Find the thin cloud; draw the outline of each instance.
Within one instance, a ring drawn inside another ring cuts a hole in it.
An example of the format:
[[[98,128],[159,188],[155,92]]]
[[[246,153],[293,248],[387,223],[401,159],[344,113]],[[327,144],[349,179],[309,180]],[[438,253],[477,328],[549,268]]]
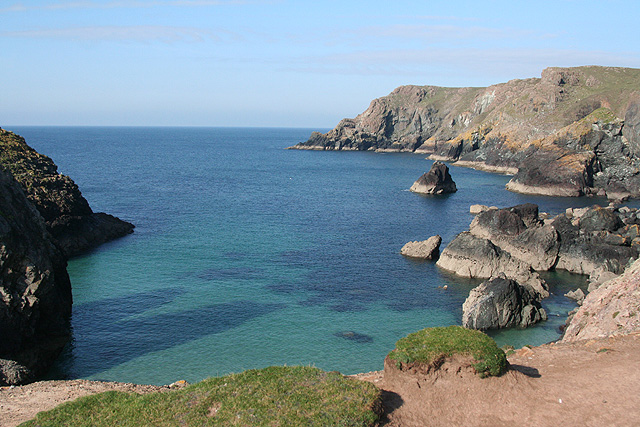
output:
[[[214,40],[218,41],[224,38],[236,38],[236,35],[226,32],[219,34],[197,28],[165,26],[94,26],[90,27],[84,27],[19,31],[0,32],[0,37],[11,38],[60,39],[82,41],[126,41],[143,42],[156,41],[168,43],[175,42],[202,42],[206,40]]]
[[[389,75],[424,76],[435,71],[449,70],[453,73],[481,75],[485,80],[502,75],[539,77],[539,71],[549,66],[573,66],[595,64],[618,66],[640,66],[640,54],[636,52],[618,52],[548,49],[444,49],[430,48],[422,49],[365,51],[291,59],[286,66],[287,71],[310,73],[356,75]],[[425,82],[425,84],[438,84],[438,82]]]
[[[59,10],[82,9],[103,9],[126,8],[148,8],[162,6],[167,7],[184,7],[207,6],[240,5],[263,3],[270,3],[272,2],[241,0],[142,0],[120,1],[113,0],[104,2],[84,1],[67,1],[35,6],[28,6],[21,3],[17,3],[7,7],[0,8],[0,13],[13,12],[23,12],[41,10]]]

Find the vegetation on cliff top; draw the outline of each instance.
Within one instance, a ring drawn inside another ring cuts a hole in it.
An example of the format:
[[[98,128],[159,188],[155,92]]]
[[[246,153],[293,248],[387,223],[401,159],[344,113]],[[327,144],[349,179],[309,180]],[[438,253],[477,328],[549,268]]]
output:
[[[118,425],[139,426],[215,426],[219,425],[284,426],[325,426],[329,425],[352,426],[372,426],[377,422],[381,409],[380,391],[371,383],[347,378],[336,372],[326,372],[310,367],[270,367],[221,377],[211,378],[176,391],[153,393],[145,395],[111,391],[81,398],[59,406],[51,411],[39,413],[35,419],[23,424],[25,426],[110,426]]]
[[[390,352],[388,357],[399,365],[406,364],[420,364],[436,366],[440,365],[447,357],[451,357],[457,354],[471,357],[476,361],[471,365],[481,377],[502,375],[507,369],[508,365],[505,353],[500,349],[492,338],[479,331],[467,329],[460,326],[428,328],[408,335],[397,342],[395,349]]]

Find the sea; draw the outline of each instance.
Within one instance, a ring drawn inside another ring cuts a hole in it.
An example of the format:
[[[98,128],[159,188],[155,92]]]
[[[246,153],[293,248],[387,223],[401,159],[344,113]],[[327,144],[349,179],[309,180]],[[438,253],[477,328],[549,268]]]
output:
[[[95,212],[106,212],[136,224],[135,232],[68,261],[68,269],[73,289],[72,339],[47,377],[51,379],[78,378],[164,385],[180,380],[191,381],[274,365],[302,365],[349,374],[383,369],[383,361],[398,339],[423,328],[460,324],[464,299],[479,281],[459,278],[438,268],[433,261],[422,262],[403,257],[399,251],[406,242],[442,235],[442,249],[471,223],[470,205],[481,204],[506,207],[528,202],[539,204],[540,211],[555,215],[570,207],[587,206],[608,201],[590,198],[570,199],[515,194],[504,189],[510,177],[458,167],[449,168],[459,191],[451,195],[423,196],[408,191],[413,182],[431,167],[432,162],[417,154],[286,150],[321,129],[278,128],[130,127],[6,127],[24,137],[29,145],[53,159],[62,174],[72,177]],[[585,285],[584,277],[563,273],[548,274],[552,295],[542,303],[550,318],[534,327],[490,333],[499,345],[538,345],[558,339],[567,314],[576,304],[562,295],[568,291]]]

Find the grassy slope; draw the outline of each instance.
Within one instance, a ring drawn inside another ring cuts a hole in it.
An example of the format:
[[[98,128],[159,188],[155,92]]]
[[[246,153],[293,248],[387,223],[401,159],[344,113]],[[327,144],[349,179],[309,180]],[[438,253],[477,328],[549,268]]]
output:
[[[141,395],[112,391],[89,396],[61,405],[50,411],[39,413],[35,419],[23,424],[23,426],[213,426],[219,425],[284,426],[366,426],[375,425],[380,411],[380,391],[370,383],[346,378],[336,372],[326,372],[310,367],[270,367],[221,377],[211,378],[177,391]]]

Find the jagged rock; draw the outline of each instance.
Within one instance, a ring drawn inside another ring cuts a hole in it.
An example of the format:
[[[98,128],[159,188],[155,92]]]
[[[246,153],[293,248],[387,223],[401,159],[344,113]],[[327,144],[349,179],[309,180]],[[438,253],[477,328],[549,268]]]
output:
[[[368,109],[353,119],[344,119],[332,130],[325,134],[313,133],[309,140],[290,148],[300,149],[405,151],[429,154],[433,159],[455,161],[460,165],[501,173],[516,174],[507,187],[513,191],[550,195],[577,196],[587,194],[605,195],[611,199],[640,196],[640,98],[637,91],[627,89],[640,87],[640,73],[638,69],[590,66],[571,68],[546,68],[539,79],[514,80],[484,88],[446,88],[431,86],[401,86],[387,96],[372,101]]]
[[[57,167],[50,158],[38,153],[25,143],[24,138],[0,128],[0,165],[10,172],[20,184],[28,198],[38,210],[44,219],[48,229],[56,240],[60,248],[67,257],[73,256],[113,239],[133,232],[134,225],[103,213],[94,213],[76,184],[68,177],[58,173]]]
[[[531,266],[513,257],[487,239],[477,237],[469,232],[462,232],[443,250],[436,265],[463,277],[478,278],[492,278],[504,273],[507,277],[515,279],[543,298],[548,296],[547,286],[537,273],[532,270]]]
[[[69,319],[72,301],[71,289],[64,256],[57,248],[40,214],[26,197],[21,187],[11,174],[0,167],[0,385],[9,385],[32,381],[46,371],[70,337]]]
[[[442,239],[440,235],[435,235],[424,241],[414,241],[406,243],[401,249],[401,254],[408,257],[429,260],[436,258],[439,253],[439,249]]]
[[[462,325],[467,328],[483,330],[516,327],[527,327],[547,318],[545,310],[541,307],[536,295],[526,288],[520,285],[514,280],[508,279],[503,276],[486,281],[472,290],[463,305]]]
[[[456,184],[451,177],[447,165],[436,160],[428,172],[424,174],[411,186],[410,191],[423,194],[442,194],[457,192]]]
[[[515,280],[541,299],[549,295],[546,285],[537,272],[558,269],[563,269],[575,273],[590,275],[589,291],[594,290],[598,283],[622,273],[629,262],[639,258],[640,239],[636,237],[640,230],[633,222],[637,220],[637,209],[604,209],[597,206],[590,208],[569,210],[553,219],[539,220],[537,205],[526,204],[508,208],[481,212],[472,220],[469,231],[463,232],[456,236],[442,252],[436,265],[460,276],[485,279],[497,277],[502,273],[507,278]]]
[[[564,296],[573,300],[575,300],[578,305],[582,305],[583,302],[586,295],[582,289],[578,288],[578,289],[568,292],[564,295]]]
[[[589,209],[580,217],[579,222],[580,229],[586,232],[590,233],[598,231],[614,232],[625,225],[619,216],[611,210],[596,206],[591,209]]]
[[[636,260],[621,276],[603,283],[600,287],[589,293],[565,330],[562,340],[568,342],[580,340],[593,339],[626,334],[640,331],[640,260]]]
[[[475,215],[491,209],[492,210],[497,210],[498,208],[494,206],[489,207],[485,205],[475,204],[470,206],[470,214]]]

